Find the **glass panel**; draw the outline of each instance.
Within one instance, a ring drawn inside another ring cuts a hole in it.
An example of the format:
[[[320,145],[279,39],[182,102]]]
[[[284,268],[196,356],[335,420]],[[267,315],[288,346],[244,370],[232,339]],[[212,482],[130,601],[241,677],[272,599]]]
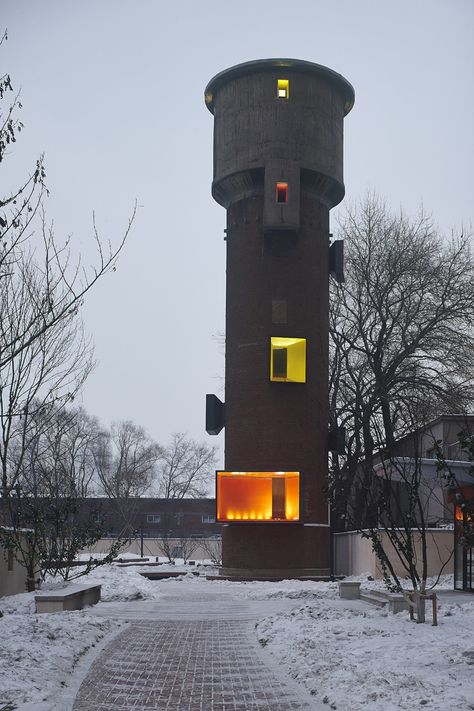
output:
[[[299,521],[299,472],[233,472],[217,471],[217,521],[251,521],[255,522],[274,521]]]

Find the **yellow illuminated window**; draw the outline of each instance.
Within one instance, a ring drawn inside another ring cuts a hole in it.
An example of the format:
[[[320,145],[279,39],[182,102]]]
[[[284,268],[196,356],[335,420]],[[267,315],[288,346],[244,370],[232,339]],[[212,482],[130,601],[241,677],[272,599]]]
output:
[[[287,99],[289,98],[289,80],[287,79],[278,79],[277,82],[277,96],[278,98]]]
[[[291,338],[271,337],[270,360],[270,380],[280,382],[298,382],[302,383],[306,382],[306,339],[298,338]]]
[[[288,203],[288,183],[284,182],[276,182],[276,203]]]
[[[300,476],[299,472],[235,472],[217,471],[217,521],[244,522],[290,522],[299,520],[299,486]]]

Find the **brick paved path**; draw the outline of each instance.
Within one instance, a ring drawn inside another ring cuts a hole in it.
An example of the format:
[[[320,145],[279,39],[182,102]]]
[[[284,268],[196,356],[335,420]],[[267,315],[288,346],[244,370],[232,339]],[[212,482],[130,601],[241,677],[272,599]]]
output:
[[[222,620],[179,621],[133,621],[103,652],[82,684],[72,711],[253,711],[283,711],[316,709],[315,705],[302,700],[302,694],[275,674],[262,660],[253,629],[254,622]]]

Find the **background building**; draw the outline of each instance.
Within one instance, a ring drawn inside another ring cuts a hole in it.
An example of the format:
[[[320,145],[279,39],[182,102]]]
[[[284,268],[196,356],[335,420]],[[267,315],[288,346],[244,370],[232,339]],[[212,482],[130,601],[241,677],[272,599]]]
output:
[[[418,494],[420,511],[416,515],[416,524],[426,529],[429,575],[454,573],[455,589],[474,590],[474,536],[466,545],[465,534],[471,529],[474,518],[474,484],[473,465],[460,442],[460,433],[474,433],[474,415],[449,414],[440,417],[396,442],[392,459],[387,462],[381,454],[375,458],[373,485],[385,487],[389,493],[390,511],[381,511],[370,504],[378,498],[369,496],[361,480],[352,482],[346,515],[333,519],[334,541],[334,570],[336,574],[355,575],[368,572],[375,577],[382,577],[382,571],[373,550],[370,539],[363,536],[361,531],[379,527],[384,546],[393,562],[397,560],[397,552],[391,549],[387,536],[383,533],[384,525],[405,526],[409,497],[407,488],[415,474],[419,477]],[[414,543],[417,548],[417,557],[421,561],[421,538],[414,533]],[[446,460],[446,467],[440,471],[437,452]],[[397,573],[403,576],[403,568],[395,564]]]

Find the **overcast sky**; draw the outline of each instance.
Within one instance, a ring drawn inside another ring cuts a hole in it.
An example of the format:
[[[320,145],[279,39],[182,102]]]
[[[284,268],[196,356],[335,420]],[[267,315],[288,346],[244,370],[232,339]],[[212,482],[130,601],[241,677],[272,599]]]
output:
[[[108,426],[113,420],[132,419],[163,444],[174,431],[187,431],[191,437],[222,446],[223,437],[207,437],[204,428],[205,393],[213,392],[223,397],[223,353],[217,336],[224,331],[225,291],[225,210],[211,200],[213,118],[204,106],[203,91],[209,79],[221,70],[243,61],[273,57],[294,57],[325,65],[344,75],[355,87],[356,105],[345,121],[345,201],[332,212],[332,231],[337,232],[337,213],[375,188],[396,209],[402,206],[413,215],[423,203],[444,232],[473,222],[474,0],[241,0],[237,3],[211,0],[168,2],[157,0],[0,0],[0,27],[8,28],[9,40],[0,48],[0,73],[9,72],[16,88],[21,88],[23,134],[2,168],[2,190],[15,185],[44,151],[50,195],[46,206],[59,240],[72,233],[73,249],[92,262],[91,221],[94,210],[102,236],[117,243],[137,198],[140,210],[116,272],[105,277],[89,298],[83,316],[96,347],[97,367],[84,389],[82,404]]]

